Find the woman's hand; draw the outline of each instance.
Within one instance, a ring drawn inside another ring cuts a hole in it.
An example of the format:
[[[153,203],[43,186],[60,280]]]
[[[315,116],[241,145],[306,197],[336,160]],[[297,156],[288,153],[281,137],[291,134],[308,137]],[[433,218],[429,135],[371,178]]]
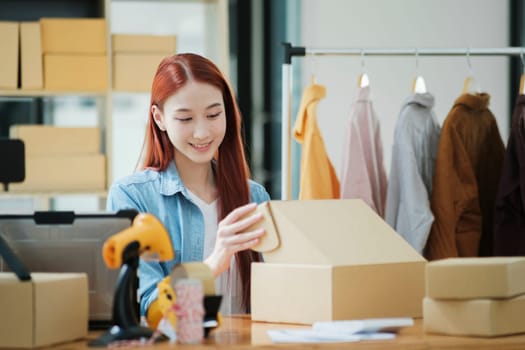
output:
[[[257,205],[256,203],[251,203],[237,208],[231,212],[219,223],[214,250],[204,262],[210,267],[216,277],[229,268],[231,257],[237,252],[244,250],[250,249],[258,243],[260,238],[265,233],[263,228],[252,229],[251,226],[259,222],[263,217],[261,213],[254,212]]]

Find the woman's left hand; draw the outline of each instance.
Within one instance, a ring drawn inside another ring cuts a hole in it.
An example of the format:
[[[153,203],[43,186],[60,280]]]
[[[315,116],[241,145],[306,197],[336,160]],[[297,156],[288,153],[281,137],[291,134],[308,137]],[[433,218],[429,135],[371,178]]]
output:
[[[208,258],[204,261],[210,268],[213,272],[215,277],[228,269],[230,264],[231,258],[237,252],[253,248],[258,243],[260,238],[265,233],[263,228],[250,229],[252,226],[260,221],[263,217],[261,213],[254,212],[257,205],[256,203],[251,203],[237,208],[231,212],[219,223],[218,228],[216,241],[214,249]]]

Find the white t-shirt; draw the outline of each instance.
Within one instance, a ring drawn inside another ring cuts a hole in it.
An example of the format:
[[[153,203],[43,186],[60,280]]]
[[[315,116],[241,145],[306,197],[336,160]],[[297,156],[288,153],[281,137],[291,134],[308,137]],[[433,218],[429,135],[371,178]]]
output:
[[[215,285],[216,293],[223,296],[221,304],[220,312],[225,315],[230,314],[234,314],[245,313],[242,303],[242,286],[236,263],[235,256],[232,256],[229,269],[218,276],[215,280]],[[212,252],[215,245],[218,226],[218,214],[217,199],[211,203],[207,203],[188,190],[188,194],[193,201],[200,209],[203,215],[205,231],[203,258],[206,259]]]

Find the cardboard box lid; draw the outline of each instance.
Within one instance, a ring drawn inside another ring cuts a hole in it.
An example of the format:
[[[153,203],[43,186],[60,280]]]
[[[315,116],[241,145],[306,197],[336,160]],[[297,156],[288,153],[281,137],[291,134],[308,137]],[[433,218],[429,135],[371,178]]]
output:
[[[266,219],[255,227],[264,226],[266,233],[258,245],[253,249],[263,253],[265,262],[269,262],[330,265],[334,266],[407,262],[422,262],[427,261],[419,254],[381,218],[360,199],[332,200],[270,201],[257,206],[257,211],[261,212]]]
[[[121,34],[112,34],[112,44],[113,52],[118,53],[161,53],[166,54],[175,53],[176,49],[176,36],[170,35],[143,35]]]
[[[430,297],[440,299],[461,299],[484,298],[503,298],[525,293],[525,257],[479,257],[475,258],[451,258],[427,263],[426,282],[426,294]]]

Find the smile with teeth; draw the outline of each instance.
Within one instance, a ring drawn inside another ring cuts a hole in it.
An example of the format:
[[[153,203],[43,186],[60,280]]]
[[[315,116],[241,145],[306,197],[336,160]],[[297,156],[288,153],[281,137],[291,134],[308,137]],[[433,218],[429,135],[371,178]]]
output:
[[[211,140],[210,142],[202,144],[198,144],[190,143],[192,146],[193,147],[197,149],[198,150],[202,150],[207,149],[211,144]]]

